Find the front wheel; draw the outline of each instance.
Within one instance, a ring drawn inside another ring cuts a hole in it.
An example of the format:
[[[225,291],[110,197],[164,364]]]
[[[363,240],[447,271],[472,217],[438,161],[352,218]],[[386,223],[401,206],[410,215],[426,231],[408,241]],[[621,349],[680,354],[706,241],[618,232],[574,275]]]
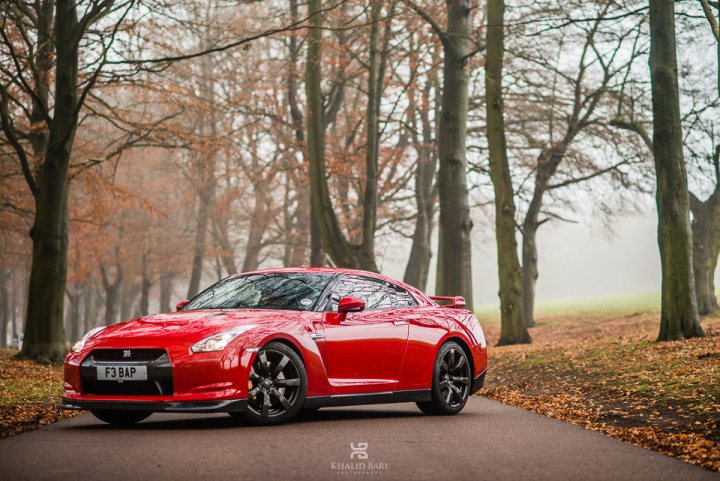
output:
[[[451,415],[459,413],[464,407],[469,396],[471,373],[468,357],[462,347],[455,342],[449,341],[441,346],[437,354],[433,370],[432,397],[430,401],[417,403],[418,408],[425,414],[436,415]]]
[[[301,359],[295,351],[283,343],[275,342],[270,342],[259,351],[252,366],[249,378],[248,407],[247,412],[243,413],[243,417],[256,424],[277,424],[290,420],[298,414],[304,405],[307,385],[307,377],[305,368]]]
[[[114,425],[127,426],[135,424],[149,417],[153,413],[145,411],[129,411],[107,410],[91,410],[90,412],[98,419],[107,423]]]

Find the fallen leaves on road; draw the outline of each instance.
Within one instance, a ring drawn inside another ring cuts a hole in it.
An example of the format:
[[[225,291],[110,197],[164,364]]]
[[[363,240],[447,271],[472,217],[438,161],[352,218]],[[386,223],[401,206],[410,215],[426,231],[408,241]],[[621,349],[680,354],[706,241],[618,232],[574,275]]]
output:
[[[703,338],[661,343],[650,342],[655,336],[659,324],[657,313],[649,312],[605,319],[590,315],[545,319],[532,329],[533,345],[491,347],[487,388],[480,392],[483,396],[611,435],[622,440],[678,458],[720,472],[720,318],[704,318],[703,325],[707,336]],[[486,334],[490,342],[499,338],[499,326],[488,326]]]
[[[76,412],[63,410],[59,406],[63,383],[63,377],[62,366],[41,365],[31,361],[22,361],[11,358],[14,352],[9,350],[1,350],[0,355],[0,438],[4,438],[73,416]]]

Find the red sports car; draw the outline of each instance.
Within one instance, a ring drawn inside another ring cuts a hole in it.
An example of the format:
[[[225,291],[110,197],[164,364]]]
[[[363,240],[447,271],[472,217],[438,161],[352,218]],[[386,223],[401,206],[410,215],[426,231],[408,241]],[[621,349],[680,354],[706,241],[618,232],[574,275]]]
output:
[[[100,420],[117,424],[133,424],[156,412],[226,412],[264,425],[288,421],[301,411],[323,407],[413,401],[426,414],[456,414],[462,410],[469,396],[483,386],[487,363],[486,340],[476,316],[465,309],[462,297],[430,297],[410,286],[378,274],[350,269],[298,268],[265,270],[230,276],[216,283],[191,300],[179,303],[177,312],[153,315],[91,330],[74,345],[65,362],[64,408],[89,410]]]

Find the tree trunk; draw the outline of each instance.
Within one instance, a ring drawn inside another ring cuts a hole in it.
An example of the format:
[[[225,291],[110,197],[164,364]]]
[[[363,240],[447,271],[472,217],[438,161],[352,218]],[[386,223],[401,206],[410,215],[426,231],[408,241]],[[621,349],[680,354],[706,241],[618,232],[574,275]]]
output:
[[[311,245],[310,266],[315,267],[322,267],[326,265],[326,252],[323,245],[322,237],[318,223],[315,206],[311,205],[310,212],[310,229]]]
[[[417,166],[415,174],[415,199],[417,215],[410,254],[404,276],[405,282],[423,291],[427,288],[432,252],[431,247],[436,196],[433,185],[435,179],[437,166],[437,157],[433,143],[433,128],[428,107],[431,103],[431,92],[438,89],[433,85],[437,83],[429,79],[428,83],[423,90],[422,108],[417,107],[413,92],[409,89],[410,106],[408,114],[409,124],[413,126],[411,136],[418,155]],[[421,119],[421,128],[422,138],[418,138],[418,131],[416,119],[417,114]],[[435,111],[435,118],[439,117]]]
[[[522,291],[523,313],[524,319],[527,327],[531,327],[535,325],[534,311],[536,295],[536,285],[539,273],[538,268],[538,253],[536,240],[538,224],[527,217],[523,225],[522,240]]]
[[[80,315],[80,299],[82,291],[77,285],[74,289],[68,289],[67,293],[69,301],[68,318],[66,321],[69,328],[68,331],[68,340],[71,344],[77,341],[83,334],[79,332],[81,320]]]
[[[690,222],[687,177],[683,155],[683,142],[678,90],[674,8],[674,0],[650,0],[650,34],[651,38],[650,67],[652,90],[653,124],[653,147],[657,182],[656,201],[658,213],[658,240],[661,260],[662,282],[661,322],[658,341],[663,341],[694,337],[703,335],[699,320],[692,266],[692,236]]]
[[[495,194],[495,217],[501,311],[501,333],[498,345],[529,343],[530,338],[523,315],[522,294],[522,275],[517,252],[514,194],[507,153],[502,86],[502,76],[504,49],[504,17],[505,5],[504,0],[489,0],[488,4],[485,77],[486,85],[486,111],[490,172]]]
[[[123,275],[123,271],[121,266],[117,263],[116,270],[115,280],[111,283],[108,278],[105,267],[101,265],[101,274],[105,296],[105,315],[104,317],[105,325],[109,325],[114,324],[117,320],[117,306],[120,288],[122,284]]]
[[[715,294],[714,278],[720,250],[720,146],[717,146],[714,159],[717,183],[714,191],[704,203],[690,193],[690,204],[693,215],[692,226],[693,252],[693,267],[698,313],[702,315],[712,314],[720,308]]]
[[[149,312],[149,304],[150,290],[152,283],[149,276],[148,269],[147,254],[143,254],[142,259],[142,269],[141,290],[141,294],[140,301],[138,309],[139,316],[146,316]]]
[[[290,265],[300,265],[306,263],[300,259],[307,259],[307,247],[306,243],[309,236],[310,244],[310,256],[309,260],[310,266],[321,267],[325,265],[325,254],[322,244],[321,234],[317,225],[315,214],[311,204],[310,186],[306,183],[307,179],[303,177],[302,181],[296,177],[296,190],[298,195],[297,222],[298,237],[295,239],[297,243],[292,251]],[[308,162],[306,151],[304,147],[305,138],[303,114],[298,104],[297,79],[299,75],[297,70],[300,48],[297,38],[293,34],[289,40],[289,61],[291,67],[288,72],[287,85],[289,107],[296,143],[302,148],[304,161]],[[290,0],[291,21],[295,23],[299,21],[299,17],[297,0]]]
[[[244,272],[257,270],[259,265],[259,256],[262,249],[262,239],[267,227],[266,200],[262,194],[263,186],[259,183],[254,188],[255,192],[254,207],[250,222],[242,270]],[[263,175],[259,171],[257,175]]]
[[[38,191],[35,204],[35,221],[30,233],[33,243],[32,265],[30,277],[29,296],[22,355],[31,358],[46,358],[52,360],[61,360],[65,354],[63,310],[67,267],[68,220],[67,219],[69,150],[71,146],[67,146],[65,141],[56,134],[50,137],[46,159],[42,167],[43,172],[39,182]],[[56,109],[56,116],[61,115]]]
[[[195,237],[194,241],[192,267],[190,280],[188,285],[187,298],[190,299],[199,293],[202,274],[204,257],[206,246],[206,242],[208,219],[210,211],[210,201],[208,193],[205,189],[205,184],[204,182],[198,196],[198,200]]]
[[[220,248],[220,255],[222,263],[229,275],[238,273],[235,261],[234,251],[230,243],[228,232],[228,221],[225,214],[221,219],[217,212],[213,216],[213,233],[216,242]]]
[[[294,233],[288,259],[287,266],[300,266],[309,264],[315,266],[324,266],[324,254],[321,243],[314,248],[311,230],[311,213],[308,187],[305,183],[301,183],[297,181],[294,182],[297,196],[298,196],[297,207],[294,213]]]
[[[8,277],[9,277],[4,269],[0,268],[0,348],[6,348],[8,345],[7,341],[8,329],[10,318],[10,308],[8,284]]]
[[[159,312],[171,312],[171,303],[173,279],[173,274],[168,271],[163,271],[160,278],[160,299]]]
[[[380,107],[382,98],[386,51],[383,51],[381,60],[379,59],[378,44],[378,35],[380,18],[383,1],[377,0],[370,4],[370,38],[368,68],[368,95],[366,117],[366,172],[365,185],[362,202],[363,207],[362,242],[360,249],[361,264],[365,264],[366,269],[378,271],[374,258],[375,244],[374,239],[377,221],[377,193],[380,131],[379,126]]]
[[[471,244],[471,230],[473,226],[469,213],[466,171],[465,145],[468,102],[468,79],[467,64],[470,53],[471,23],[471,9],[467,0],[446,0],[448,21],[446,34],[442,36],[444,52],[443,71],[443,88],[438,140],[439,160],[438,185],[440,206],[438,260],[436,291],[438,295],[460,295],[464,297],[469,310],[473,310]]]
[[[120,316],[119,321],[121,322],[134,317],[134,312],[133,308],[137,295],[139,292],[138,285],[131,282],[126,282],[121,285],[120,294]]]
[[[693,221],[693,261],[694,277],[696,288],[696,295],[698,311],[699,315],[706,315],[711,314],[719,309],[717,299],[715,295],[714,276],[720,250],[717,246],[717,232],[715,233],[716,239],[712,238],[710,225],[702,225],[697,221]]]
[[[55,17],[56,58],[55,63],[55,101],[44,160],[41,166],[35,197],[35,219],[30,235],[33,242],[33,249],[24,340],[21,356],[31,358],[43,358],[61,361],[66,353],[64,338],[63,311],[67,268],[69,165],[77,124],[78,98],[78,20],[75,2],[64,2],[58,5]]]
[[[311,201],[313,217],[316,224],[311,227],[317,229],[324,246],[337,265],[344,266],[352,265],[354,261],[348,244],[341,231],[332,207],[325,172],[324,141],[324,107],[321,87],[322,75],[322,0],[308,0],[308,16],[311,27],[307,35],[306,87],[307,107],[306,125],[307,135],[307,157],[310,167]]]
[[[200,290],[209,218],[212,212],[215,199],[215,150],[213,146],[202,149],[197,160],[197,169],[199,174],[200,184],[198,188],[198,203],[191,275],[187,295],[188,299],[194,297]],[[202,96],[211,106],[210,112],[200,112],[199,131],[206,138],[217,138],[214,110],[215,89],[214,82],[214,74],[212,66],[212,59],[206,55],[201,58],[200,62],[201,80],[200,89]],[[201,44],[205,47],[213,43],[208,30],[207,37],[202,39]]]
[[[306,67],[306,91],[308,116],[306,120],[307,138],[307,156],[310,166],[311,199],[313,212],[324,248],[337,266],[358,268],[378,272],[374,256],[374,235],[377,181],[376,131],[377,125],[375,112],[368,119],[368,150],[366,160],[367,177],[363,199],[363,239],[360,245],[350,243],[341,229],[331,201],[326,175],[324,149],[324,134],[326,126],[321,82],[322,42],[322,0],[309,0],[308,5],[308,14],[311,27],[308,31],[307,38],[308,43]],[[371,22],[371,45],[368,104],[368,113],[377,110],[382,87],[382,66],[376,75],[377,60],[377,44],[373,50],[372,42],[376,42],[377,22]],[[379,18],[379,6],[373,4],[371,16]]]
[[[431,184],[434,177],[434,165],[432,165],[433,170],[429,171],[428,166],[419,163],[415,177],[416,187],[415,194],[417,210],[417,214],[411,249],[403,280],[408,284],[424,291],[427,285],[432,254],[431,243],[434,205],[428,203],[423,185],[429,179]]]
[[[523,221],[522,234],[523,238],[522,251],[522,286],[523,316],[527,326],[532,327],[535,323],[534,312],[536,285],[539,274],[538,265],[537,232],[539,228],[547,219],[541,220],[540,216],[544,194],[548,191],[551,179],[555,174],[567,151],[569,145],[576,133],[575,129],[570,128],[564,139],[542,150],[538,157],[533,194]]]
[[[97,312],[97,305],[95,287],[88,282],[85,284],[84,291],[83,324],[81,335],[85,333],[96,326]]]
[[[283,246],[283,267],[289,267],[303,264],[295,264],[294,259],[300,245],[298,241],[298,228],[301,221],[300,206],[300,202],[297,203],[297,207],[293,212],[292,208],[293,202],[292,175],[289,171],[285,177],[282,209],[283,215],[283,235],[284,239]]]
[[[715,176],[715,189],[704,203],[690,193],[690,205],[693,216],[692,226],[693,250],[693,268],[698,309],[699,315],[709,315],[720,309],[715,293],[714,279],[720,252],[720,143],[715,148],[712,159]],[[717,50],[718,79],[717,89],[720,96],[720,39],[718,39]],[[720,18],[720,3],[718,9],[718,18]]]
[[[12,334],[11,339],[14,340],[18,337],[17,314],[17,293],[19,282],[18,284],[16,271],[13,271],[12,276],[12,286],[11,309],[11,314]]]

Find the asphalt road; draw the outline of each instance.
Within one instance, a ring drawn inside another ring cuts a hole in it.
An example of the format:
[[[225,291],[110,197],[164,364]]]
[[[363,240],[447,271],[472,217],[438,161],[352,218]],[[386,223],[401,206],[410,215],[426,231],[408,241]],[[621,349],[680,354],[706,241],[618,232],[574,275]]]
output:
[[[472,398],[461,415],[451,417],[429,417],[421,415],[413,404],[324,409],[289,424],[271,427],[252,427],[235,423],[226,415],[190,415],[156,414],[132,428],[116,428],[97,421],[90,415],[83,415],[31,432],[0,441],[0,480],[85,480],[122,481],[146,479],[154,481],[219,480],[335,480],[339,479],[432,480],[554,480],[654,480],[720,480],[720,475],[582,428],[481,398]]]

